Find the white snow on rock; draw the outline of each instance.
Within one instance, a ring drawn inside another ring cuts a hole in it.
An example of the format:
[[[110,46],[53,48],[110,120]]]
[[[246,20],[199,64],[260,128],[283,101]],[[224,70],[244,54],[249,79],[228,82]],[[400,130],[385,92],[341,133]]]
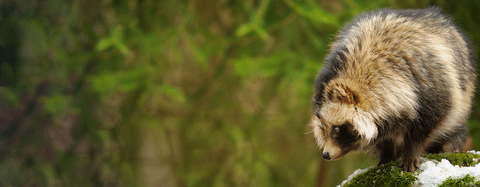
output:
[[[457,165],[452,165],[447,159],[443,159],[437,164],[433,163],[435,162],[429,161],[425,162],[420,165],[419,170],[423,170],[417,177],[418,181],[415,181],[415,185],[430,186],[437,186],[450,177],[454,179],[458,179],[470,174],[471,177],[475,177],[478,181],[480,178],[480,163],[474,166],[468,167],[461,167]]]
[[[475,181],[480,181],[480,163],[473,166],[467,167],[461,167],[457,165],[452,165],[447,159],[442,159],[440,162],[427,160],[428,159],[421,158],[422,162],[419,168],[415,174],[417,178],[417,181],[415,181],[415,186],[424,186],[428,187],[433,186],[437,186],[443,183],[446,179],[450,178],[457,179],[462,178],[468,174],[472,177],[475,177]],[[358,169],[354,172],[345,180],[341,184],[336,187],[343,186],[347,183],[351,181],[357,175],[365,172],[374,166],[371,166],[365,169]],[[469,151],[466,153],[470,153],[480,155],[480,151]]]
[[[338,186],[336,187],[343,186],[347,183],[349,182],[356,176],[367,171],[369,169],[374,167],[372,166],[369,167],[364,169],[358,169],[353,172],[347,179],[348,180],[344,180],[340,185],[336,185]]]

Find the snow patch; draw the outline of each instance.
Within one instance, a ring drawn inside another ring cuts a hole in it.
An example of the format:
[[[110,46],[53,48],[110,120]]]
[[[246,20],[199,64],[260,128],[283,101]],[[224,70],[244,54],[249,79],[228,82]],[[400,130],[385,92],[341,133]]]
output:
[[[475,177],[478,181],[480,178],[480,163],[474,166],[468,167],[461,167],[457,165],[452,165],[447,159],[443,159],[437,164],[433,163],[435,162],[429,161],[425,162],[420,165],[419,170],[423,170],[417,177],[418,181],[415,181],[415,185],[430,186],[437,186],[450,177],[454,179],[458,179],[470,174],[470,176]]]
[[[367,171],[369,169],[374,167],[372,166],[369,167],[364,169],[358,169],[353,172],[347,179],[348,180],[344,180],[340,185],[337,185],[337,187],[344,186],[345,184],[349,182],[356,176]]]

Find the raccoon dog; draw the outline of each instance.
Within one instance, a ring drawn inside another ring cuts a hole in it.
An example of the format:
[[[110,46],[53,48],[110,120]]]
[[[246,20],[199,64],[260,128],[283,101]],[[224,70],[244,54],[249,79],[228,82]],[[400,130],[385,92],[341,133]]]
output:
[[[354,150],[371,152],[379,158],[379,165],[401,158],[400,167],[407,171],[414,171],[419,167],[419,154],[459,151],[465,141],[466,125],[472,103],[476,80],[476,68],[474,52],[465,35],[440,8],[429,8],[418,10],[395,10],[385,9],[363,14],[342,29],[336,38],[317,78],[313,98],[313,113],[311,125],[319,147],[323,147],[323,158],[327,160],[335,160]]]

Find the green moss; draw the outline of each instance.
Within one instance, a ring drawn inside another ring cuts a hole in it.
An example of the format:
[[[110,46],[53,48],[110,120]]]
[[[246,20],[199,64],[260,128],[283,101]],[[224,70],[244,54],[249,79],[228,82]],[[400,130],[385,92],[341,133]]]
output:
[[[449,178],[442,183],[442,184],[438,186],[440,187],[459,186],[480,186],[480,181],[475,182],[475,178],[468,174],[464,177],[459,179],[455,179]]]
[[[445,154],[426,154],[421,157],[423,157],[429,159],[440,161],[442,160],[440,159],[446,159],[450,161],[453,165],[466,166],[470,166],[474,165],[479,162],[478,161],[476,162],[472,159],[475,158],[480,158],[480,155],[478,155],[470,153],[449,153]]]
[[[412,172],[405,172],[400,168],[398,166],[400,161],[394,161],[383,165],[372,168],[365,172],[356,176],[348,183],[345,186],[387,186],[406,186],[412,184],[417,179]]]
[[[398,160],[386,164],[368,169],[367,171],[356,176],[348,183],[343,186],[409,186],[413,184],[416,179],[416,174],[409,172],[405,172],[402,168],[398,167],[400,161]],[[445,154],[425,154],[421,156],[427,159],[441,161],[442,159],[446,159],[450,161],[453,165],[466,166],[471,166],[476,164],[480,161],[474,161],[473,157],[474,158],[480,158],[480,155],[473,154],[469,153],[449,153]],[[449,179],[442,183],[448,186],[452,185],[457,186],[467,186],[471,184],[478,186],[480,186],[480,182],[474,182],[471,176],[468,175],[463,178],[459,179]]]

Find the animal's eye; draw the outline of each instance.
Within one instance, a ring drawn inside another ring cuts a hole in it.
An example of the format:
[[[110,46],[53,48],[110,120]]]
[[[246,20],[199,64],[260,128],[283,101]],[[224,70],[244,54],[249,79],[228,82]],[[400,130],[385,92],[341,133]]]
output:
[[[340,132],[340,128],[341,127],[337,126],[333,128],[332,135],[334,138],[338,136]]]

